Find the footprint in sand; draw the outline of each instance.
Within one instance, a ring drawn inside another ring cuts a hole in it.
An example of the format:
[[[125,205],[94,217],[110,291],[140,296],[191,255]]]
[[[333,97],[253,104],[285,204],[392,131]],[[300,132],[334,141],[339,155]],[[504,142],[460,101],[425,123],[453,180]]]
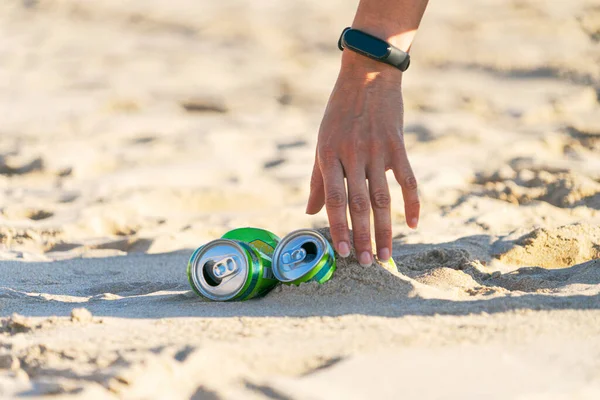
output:
[[[573,139],[575,143],[580,145],[589,150],[594,151],[600,150],[600,124],[597,117],[593,122],[589,121],[581,121],[568,127],[567,131]]]
[[[576,292],[582,294],[589,290],[598,290],[594,285],[600,284],[600,260],[596,259],[567,268],[551,270],[538,267],[524,267],[509,273],[499,275],[492,278],[488,283],[502,287],[510,291],[521,291],[526,292],[549,293],[556,292],[562,290],[569,290],[569,287]]]
[[[29,160],[16,160],[11,157],[0,155],[0,175],[21,175],[33,172],[40,171],[44,169],[44,161],[40,158],[36,158]]]
[[[561,208],[572,208],[582,206],[595,209],[600,209],[600,183],[591,178],[564,170],[550,170],[530,165],[522,159],[517,159],[512,162],[512,167],[506,167],[498,171],[480,174],[474,183],[479,186],[472,194],[499,199],[517,205],[529,204],[535,201],[542,201]]]
[[[0,214],[5,218],[11,220],[21,220],[28,219],[33,221],[37,221],[47,219],[55,215],[53,212],[48,210],[36,208],[23,207],[18,205],[16,206],[6,207],[0,210]]]

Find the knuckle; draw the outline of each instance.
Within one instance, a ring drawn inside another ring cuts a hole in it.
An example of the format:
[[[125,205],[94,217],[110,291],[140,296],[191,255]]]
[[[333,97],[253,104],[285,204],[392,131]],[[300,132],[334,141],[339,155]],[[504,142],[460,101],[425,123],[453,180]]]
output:
[[[330,225],[330,232],[335,236],[337,235],[338,237],[346,235],[348,230],[347,224],[343,222],[335,222],[331,224]]]
[[[354,243],[360,246],[360,245],[364,246],[368,243],[370,246],[371,241],[370,232],[368,231],[354,231],[353,235]]]
[[[382,209],[386,209],[390,207],[391,203],[391,199],[389,193],[383,190],[375,190],[372,194],[372,202],[374,207],[377,208]]]
[[[386,240],[392,236],[392,231],[390,227],[379,227],[377,230],[377,237],[381,238],[379,239],[384,239]]]
[[[328,190],[326,194],[325,201],[327,206],[333,208],[341,208],[346,206],[345,195],[342,191],[337,189]]]
[[[421,204],[419,199],[415,199],[414,201],[410,202],[409,206],[412,208],[420,208],[420,206]]]
[[[404,180],[405,188],[409,190],[413,190],[413,191],[417,189],[417,181],[414,175],[408,175]]]
[[[359,213],[359,214],[363,213],[368,212],[369,208],[369,202],[367,198],[365,196],[361,195],[354,195],[350,197],[349,205],[350,211],[354,213]]]

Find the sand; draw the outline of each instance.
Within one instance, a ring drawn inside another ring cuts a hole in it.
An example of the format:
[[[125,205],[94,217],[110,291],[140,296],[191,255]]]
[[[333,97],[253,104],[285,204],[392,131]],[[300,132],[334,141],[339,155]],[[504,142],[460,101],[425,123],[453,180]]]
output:
[[[0,3],[0,398],[18,397],[161,399],[427,399],[598,399],[600,392],[600,9],[595,1],[549,1],[452,0],[431,3],[413,49],[411,69],[404,76],[405,138],[419,184],[424,213],[417,231],[405,227],[400,187],[392,183],[395,264],[362,268],[353,256],[339,260],[335,277],[325,285],[279,286],[264,298],[241,303],[209,303],[191,293],[184,271],[192,249],[238,226],[260,226],[281,235],[300,228],[328,229],[326,214],[304,215],[318,125],[339,66],[338,33],[351,21],[353,9],[347,1],[146,1],[5,0]]]

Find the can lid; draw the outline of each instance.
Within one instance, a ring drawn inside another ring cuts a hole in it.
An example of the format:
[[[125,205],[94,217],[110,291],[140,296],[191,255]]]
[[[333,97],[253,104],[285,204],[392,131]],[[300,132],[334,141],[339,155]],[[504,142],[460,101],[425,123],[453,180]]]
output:
[[[248,256],[244,249],[235,241],[226,239],[218,239],[210,242],[203,246],[195,253],[190,261],[191,266],[190,275],[194,285],[199,292],[204,296],[212,300],[219,301],[223,301],[231,299],[237,295],[241,291],[245,284],[249,273]]]
[[[278,245],[273,255],[272,268],[274,274],[277,279],[283,282],[291,282],[301,278],[312,271],[319,263],[327,252],[328,247],[328,243],[324,237],[316,231],[308,229],[303,229],[292,232],[283,238]]]

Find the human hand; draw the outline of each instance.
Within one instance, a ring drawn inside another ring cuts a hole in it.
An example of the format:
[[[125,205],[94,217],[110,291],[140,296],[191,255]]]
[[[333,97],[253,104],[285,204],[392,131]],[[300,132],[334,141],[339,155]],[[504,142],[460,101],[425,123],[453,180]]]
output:
[[[345,52],[343,64],[351,67],[342,69],[331,95],[320,127],[307,210],[307,214],[315,214],[326,206],[334,246],[340,256],[347,257],[350,252],[349,230],[346,209],[350,211],[356,254],[361,265],[367,266],[372,263],[372,254],[370,226],[370,210],[373,210],[375,234],[378,259],[385,262],[391,257],[392,243],[391,216],[390,208],[391,200],[385,170],[392,169],[396,179],[401,186],[404,200],[406,221],[409,227],[417,228],[420,206],[417,190],[417,183],[408,159],[403,138],[403,102],[401,90],[401,71],[350,52]]]

